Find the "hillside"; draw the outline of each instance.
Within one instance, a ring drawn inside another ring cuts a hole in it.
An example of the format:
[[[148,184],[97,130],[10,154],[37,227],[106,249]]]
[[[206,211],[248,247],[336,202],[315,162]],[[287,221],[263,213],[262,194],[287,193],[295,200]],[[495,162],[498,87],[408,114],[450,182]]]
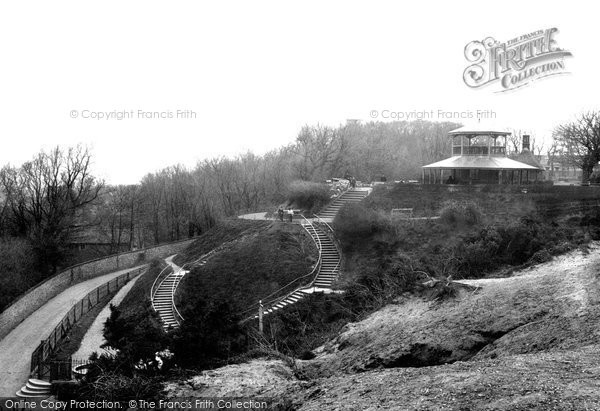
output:
[[[594,242],[589,250],[577,250],[548,262],[515,272],[511,278],[472,280],[463,281],[478,288],[474,291],[463,290],[454,298],[436,302],[407,295],[357,323],[349,324],[339,336],[316,351],[318,357],[309,361],[297,361],[294,371],[281,362],[260,361],[228,367],[205,373],[189,383],[171,383],[168,390],[179,395],[264,395],[288,398],[294,409],[312,410],[331,409],[371,409],[388,408],[413,410],[444,409],[494,409],[498,410],[551,409],[569,410],[594,409],[600,406],[600,370],[596,364],[600,349],[600,245]],[[262,378],[243,378],[261,372]],[[231,378],[236,384],[220,384]],[[278,379],[277,387],[271,383]]]
[[[178,288],[177,300],[183,311],[191,309],[198,300],[214,300],[229,301],[237,310],[241,311],[254,304],[260,299],[276,291],[290,282],[310,272],[313,264],[317,261],[317,251],[313,242],[303,231],[299,225],[238,220],[212,230],[209,235],[203,236],[187,249],[182,260],[192,261],[205,253],[207,249],[223,240],[224,248],[210,257],[204,265],[194,268],[182,281]]]

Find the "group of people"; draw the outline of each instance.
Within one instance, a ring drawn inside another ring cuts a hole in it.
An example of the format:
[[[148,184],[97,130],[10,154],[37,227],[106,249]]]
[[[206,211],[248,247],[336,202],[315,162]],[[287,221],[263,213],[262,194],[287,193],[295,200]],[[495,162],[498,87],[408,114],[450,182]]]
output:
[[[281,222],[282,221],[283,223],[284,219],[284,215],[286,215],[288,219],[289,217],[289,222],[292,222],[294,214],[294,210],[290,207],[288,207],[288,209],[284,211],[282,207],[279,207],[279,208],[277,211],[278,216]]]
[[[351,188],[355,188],[356,186],[356,179],[354,177],[350,177],[349,179],[349,183]]]

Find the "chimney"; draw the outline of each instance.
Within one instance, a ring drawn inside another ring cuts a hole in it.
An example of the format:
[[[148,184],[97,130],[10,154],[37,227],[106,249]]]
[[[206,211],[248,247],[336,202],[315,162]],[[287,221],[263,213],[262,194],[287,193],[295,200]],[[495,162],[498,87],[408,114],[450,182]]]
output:
[[[526,135],[526,134],[522,136],[522,151],[526,151],[524,150],[530,151],[530,135]]]

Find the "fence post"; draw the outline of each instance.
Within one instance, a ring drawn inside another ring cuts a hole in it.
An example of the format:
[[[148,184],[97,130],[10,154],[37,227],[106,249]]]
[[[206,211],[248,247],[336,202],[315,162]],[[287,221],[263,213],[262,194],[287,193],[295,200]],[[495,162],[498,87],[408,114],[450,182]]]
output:
[[[42,370],[42,363],[44,359],[43,357],[44,355],[44,340],[42,340],[40,344],[41,349],[39,350],[38,359],[38,379],[43,379]]]
[[[259,312],[258,316],[259,320],[259,332],[262,336],[263,332],[263,307],[262,300],[259,300]]]

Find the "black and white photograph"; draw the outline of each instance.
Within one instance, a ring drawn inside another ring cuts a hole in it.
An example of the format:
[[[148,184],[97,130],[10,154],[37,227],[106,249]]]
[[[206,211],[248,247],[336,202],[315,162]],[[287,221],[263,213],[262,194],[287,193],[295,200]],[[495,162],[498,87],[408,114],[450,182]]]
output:
[[[27,0],[0,2],[0,411],[272,410],[287,411],[379,410],[499,410],[600,410],[600,82],[596,4],[582,1],[420,1],[365,0],[283,1],[124,1]]]

